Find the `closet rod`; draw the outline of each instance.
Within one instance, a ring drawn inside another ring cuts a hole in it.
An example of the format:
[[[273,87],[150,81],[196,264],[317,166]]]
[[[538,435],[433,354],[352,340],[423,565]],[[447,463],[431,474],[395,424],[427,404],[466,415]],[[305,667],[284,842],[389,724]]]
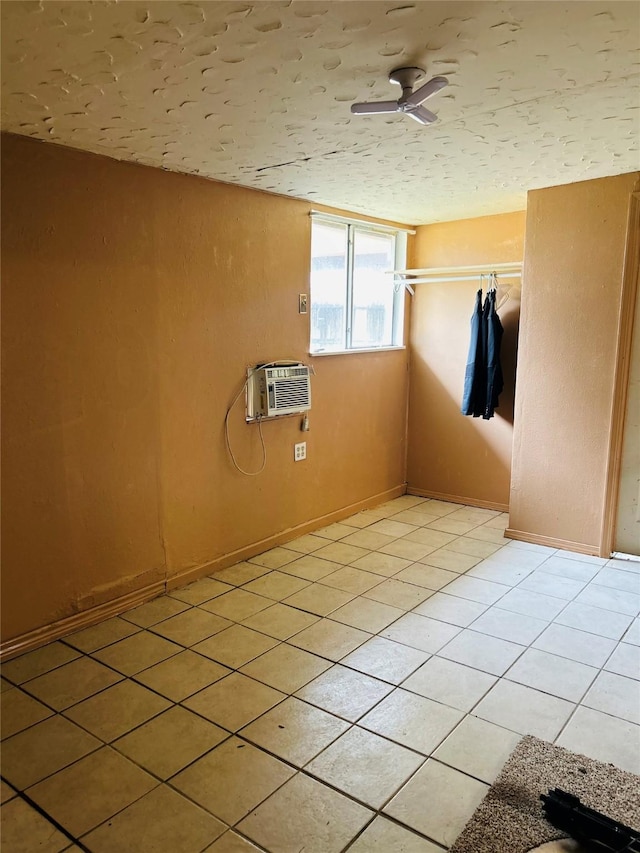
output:
[[[424,268],[397,270],[389,271],[389,273],[398,276],[416,276],[420,277],[431,276],[445,276],[449,277],[457,274],[464,275],[471,275],[475,278],[482,274],[489,274],[493,273],[505,275],[510,272],[520,272],[522,269],[522,262],[516,260],[516,262],[492,264],[483,264],[468,266],[457,266],[433,268]]]
[[[465,281],[479,281],[482,277],[490,275],[490,273],[479,274],[466,276],[451,276],[437,277],[421,278],[401,279],[399,283],[412,285],[426,283],[439,283]],[[498,273],[496,270],[496,275],[501,279],[521,278],[522,272],[506,272]]]

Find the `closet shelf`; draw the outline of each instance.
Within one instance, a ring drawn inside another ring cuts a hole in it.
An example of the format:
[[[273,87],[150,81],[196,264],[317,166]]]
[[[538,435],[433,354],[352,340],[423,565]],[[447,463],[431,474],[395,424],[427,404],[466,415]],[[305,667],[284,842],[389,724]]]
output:
[[[407,286],[417,284],[425,283],[478,280],[482,276],[494,274],[503,278],[519,278],[522,274],[522,261],[516,261],[508,263],[490,264],[466,266],[396,270],[388,272],[398,278],[401,283]]]

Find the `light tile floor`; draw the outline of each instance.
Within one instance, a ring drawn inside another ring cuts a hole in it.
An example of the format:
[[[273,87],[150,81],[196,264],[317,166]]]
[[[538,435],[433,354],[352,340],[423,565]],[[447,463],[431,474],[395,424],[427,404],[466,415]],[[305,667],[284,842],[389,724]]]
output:
[[[5,664],[2,683],[2,838],[7,853],[78,850],[100,853],[248,853],[259,850],[275,853],[434,853],[449,848],[522,734],[530,733],[640,774],[640,563],[599,559],[503,539],[504,514],[407,495],[307,535]]]

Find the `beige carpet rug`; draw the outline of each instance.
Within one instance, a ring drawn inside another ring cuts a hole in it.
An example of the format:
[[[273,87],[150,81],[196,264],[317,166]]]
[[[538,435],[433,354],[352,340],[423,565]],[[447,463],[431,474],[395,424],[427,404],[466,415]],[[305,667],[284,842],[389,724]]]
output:
[[[580,853],[580,847],[567,842],[551,845],[564,835],[549,823],[544,816],[540,794],[557,787],[580,798],[583,804],[635,829],[640,829],[640,776],[571,752],[531,736],[522,739],[504,766],[499,776],[451,849],[450,853],[527,853],[545,844],[544,852]]]

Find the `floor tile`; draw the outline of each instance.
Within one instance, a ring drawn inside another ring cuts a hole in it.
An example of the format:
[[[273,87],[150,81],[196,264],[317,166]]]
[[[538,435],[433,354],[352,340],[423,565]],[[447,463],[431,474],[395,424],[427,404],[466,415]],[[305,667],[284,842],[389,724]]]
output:
[[[392,579],[388,579],[364,593],[363,597],[384,603],[405,610],[409,610],[421,603],[434,594],[433,591]]]
[[[507,540],[506,547],[510,549],[527,550],[536,551],[547,556],[565,553],[551,547],[518,540]]]
[[[330,615],[330,619],[370,633],[377,633],[403,615],[404,611],[386,604],[362,597],[358,597],[339,608]]]
[[[608,672],[601,672],[582,701],[585,706],[635,723],[640,725],[640,681]]]
[[[184,706],[230,731],[235,732],[284,699],[285,694],[240,673],[233,673],[184,701]]]
[[[303,589],[310,584],[309,582],[289,574],[277,571],[273,571],[245,585],[243,589],[262,596],[268,599],[279,601]]]
[[[133,675],[183,650],[180,646],[147,631],[142,631],[94,653],[93,657],[128,676]]]
[[[601,586],[592,581],[576,598],[576,602],[635,617],[640,613],[640,594],[625,591],[605,586]]]
[[[578,703],[599,672],[596,668],[536,649],[528,649],[523,654],[506,673],[506,679],[529,686],[558,697]]]
[[[246,562],[240,562],[234,565],[216,572],[211,578],[234,586],[241,586],[261,576],[270,570],[265,567]]]
[[[574,660],[591,666],[602,667],[616,645],[615,640],[610,639],[555,623],[551,623],[533,644],[534,648]]]
[[[279,642],[267,636],[240,625],[234,625],[196,645],[193,650],[232,668],[237,668],[277,645]]]
[[[263,847],[275,853],[291,853],[302,850],[306,853],[339,853],[372,817],[372,812],[350,799],[306,776],[298,774],[249,815],[239,826],[240,830]]]
[[[620,640],[632,621],[632,617],[604,609],[576,602],[571,602],[565,608],[554,620],[556,623],[615,640]]]
[[[69,636],[65,637],[65,643],[83,652],[90,653],[120,640],[137,632],[140,628],[131,622],[119,617],[114,617],[91,627],[84,629]]]
[[[385,554],[409,560],[413,562],[417,561],[435,549],[436,546],[421,543],[408,538],[403,538],[395,540],[379,549],[379,552]]]
[[[434,516],[430,517],[423,513],[417,511],[412,507],[396,513],[388,517],[390,520],[405,523],[414,526],[422,526],[432,520]]]
[[[347,565],[353,562],[367,553],[367,549],[361,548],[356,546],[344,544],[340,542],[332,542],[315,553],[315,556],[343,565]]]
[[[145,724],[119,739],[113,746],[120,752],[148,771],[164,780],[175,774],[223,741],[229,736],[227,732],[182,707],[174,706]]]
[[[321,780],[378,810],[398,790],[424,761],[422,756],[375,734],[355,726],[339,738],[306,766],[306,771]]]
[[[15,790],[8,784],[3,780],[0,779],[0,804],[3,804],[13,798],[16,794]]]
[[[323,578],[320,583],[329,587],[358,595],[364,593],[382,582],[382,576],[352,567],[342,567]]]
[[[227,829],[224,824],[178,793],[164,785],[152,791],[83,838],[83,842],[95,853],[121,853],[125,838],[127,850],[148,851],[155,853],[200,853],[204,846],[221,835]]]
[[[111,741],[160,713],[170,707],[170,702],[144,687],[129,680],[121,682],[78,704],[66,711],[66,716],[105,742]]]
[[[343,659],[341,663],[351,668],[392,684],[398,684],[402,681],[430,657],[430,655],[417,649],[387,640],[381,637],[374,637]]]
[[[640,647],[640,619],[636,618],[628,628],[623,637],[625,643],[629,643]]]
[[[452,571],[448,571],[431,565],[427,565],[422,562],[417,562],[396,574],[394,579],[413,584],[436,591],[441,589],[460,576]]]
[[[228,674],[231,670],[219,664],[190,650],[185,651],[141,672],[136,675],[136,680],[141,683],[175,702],[179,702]]]
[[[144,604],[123,613],[122,618],[142,628],[148,627],[186,610],[190,607],[190,605],[167,595],[163,595]]]
[[[593,580],[594,584],[632,593],[640,595],[640,574],[636,574],[628,571],[621,571],[606,567],[599,570],[597,574]]]
[[[505,544],[504,532],[501,530],[492,528],[485,526],[479,526],[470,531],[467,535],[470,538],[478,539],[482,541],[489,542],[501,545]]]
[[[286,548],[303,554],[311,554],[320,548],[325,546],[326,544],[325,538],[312,534],[307,534],[286,543]]]
[[[316,623],[297,634],[289,640],[289,644],[333,661],[337,661],[371,638],[371,634],[349,626],[326,619]]]
[[[517,585],[531,574],[533,570],[529,568],[510,565],[504,562],[497,562],[489,558],[478,564],[468,572],[467,576],[502,584],[508,586],[512,587]]]
[[[299,578],[313,582],[317,581],[337,570],[340,566],[340,564],[312,555],[306,555],[281,568],[281,572],[289,574]],[[322,545],[326,547],[326,540]]]
[[[413,612],[425,616],[462,627],[467,627],[487,609],[487,605],[452,596],[442,592],[438,592],[416,607]]]
[[[463,535],[473,530],[477,525],[470,523],[451,519],[447,516],[446,516],[429,523],[427,528],[458,535]]]
[[[359,837],[352,846],[348,848],[349,853],[400,853],[442,853],[442,848],[435,845],[407,829],[379,815],[374,820]]]
[[[402,522],[386,519],[384,519],[371,525],[368,530],[397,538],[401,538],[411,533],[416,529],[416,525],[407,524]]]
[[[557,598],[531,591],[518,588],[511,589],[500,601],[500,608],[506,610],[544,620],[550,622],[567,606],[567,602]]]
[[[448,585],[447,590],[447,594],[489,605],[494,604],[510,591],[510,588],[504,585],[468,576],[458,578]]]
[[[529,645],[549,626],[547,621],[501,609],[499,601],[497,605],[492,607],[473,622],[472,629],[476,631],[523,645]]]
[[[3,806],[1,812],[1,835],[4,849],[9,853],[31,853],[36,850],[40,853],[58,853],[68,848],[71,842],[69,838],[62,833],[26,802],[18,797]]]
[[[458,574],[466,572],[478,563],[481,558],[475,556],[462,553],[446,548],[442,548],[428,554],[420,561],[425,564],[443,569]]]
[[[340,665],[336,665],[316,678],[296,693],[297,697],[341,718],[354,722],[390,693],[393,687],[387,683]]]
[[[53,712],[48,708],[28,695],[18,688],[13,688],[0,693],[0,703],[1,707],[0,720],[1,733],[2,739],[9,737],[51,716]]]
[[[101,746],[100,741],[67,720],[56,715],[4,741],[2,748],[2,774],[16,789],[23,790],[88,754]]]
[[[525,568],[532,571],[544,562],[547,558],[545,554],[540,552],[528,550],[522,550],[500,549],[490,558],[492,562],[499,563],[503,563],[510,566]]]
[[[604,670],[631,678],[640,679],[640,649],[633,645],[625,643],[620,643],[605,665]]]
[[[259,848],[232,830],[229,830],[210,846],[203,853],[260,853]]]
[[[318,583],[314,583],[288,598],[282,603],[320,616],[326,616],[355,597],[354,594],[322,585]]]
[[[242,668],[243,673],[261,682],[286,693],[292,693],[331,667],[330,661],[293,646],[284,643],[267,652],[249,663]]]
[[[440,649],[459,633],[460,629],[456,626],[413,613],[408,613],[381,632],[381,637],[433,654]]]
[[[539,566],[538,571],[580,581],[588,582],[594,578],[598,571],[598,567],[592,564],[571,559],[567,559],[559,555],[555,555],[550,557]]]
[[[232,622],[241,622],[253,615],[264,610],[272,605],[272,600],[249,591],[244,587],[234,589],[204,604],[202,609]]]
[[[338,541],[353,532],[349,525],[337,522],[319,529],[315,531],[315,535],[327,539],[334,541]]]
[[[449,643],[439,651],[439,656],[483,671],[498,676],[503,675],[506,671],[523,652],[525,648],[514,643],[477,632],[469,629],[465,629]]]
[[[242,624],[254,630],[283,641],[316,622],[318,617],[280,603],[276,603],[271,606],[243,620]]]
[[[322,710],[312,706],[294,697],[290,697],[242,730],[242,736],[258,746],[299,767],[306,764],[341,734],[349,728],[348,723]]]
[[[171,590],[170,596],[185,603],[193,605],[199,605],[227,592],[231,589],[230,585],[223,582],[217,577],[204,577],[186,586]]]
[[[399,571],[411,564],[410,560],[375,551],[360,558],[353,563],[351,567],[360,569],[386,577],[390,577],[394,575]]]
[[[509,756],[522,737],[516,733],[476,717],[468,715],[435,751],[433,757],[446,764],[486,783],[492,784]]]
[[[344,566],[336,571],[325,577],[319,582],[325,586],[329,586],[335,589],[340,589],[344,592],[349,592],[355,595],[360,595],[375,586],[382,582],[382,578],[372,572],[366,572],[361,569],[357,569],[352,566]]]
[[[586,582],[551,574],[536,570],[530,574],[519,584],[519,588],[529,590],[569,601],[575,598],[582,590],[586,586]]]
[[[219,632],[233,623],[197,607],[192,607],[187,611],[172,617],[155,625],[151,630],[155,633],[182,646],[189,647]]]
[[[466,554],[483,559],[488,558],[498,550],[500,546],[496,544],[482,541],[463,536],[455,539],[446,546],[446,550],[454,551],[458,553]]]
[[[266,798],[293,776],[295,771],[267,753],[235,737],[231,737],[212,751],[173,778],[171,784],[227,824],[234,825]]]
[[[367,549],[374,550],[392,541],[398,537],[383,534],[369,529],[363,529],[352,533],[341,540],[343,544],[353,545]]]
[[[251,558],[248,562],[275,570],[280,568],[298,558],[299,554],[284,547],[277,547]]]
[[[447,847],[453,843],[489,789],[485,784],[433,760],[428,760],[384,809],[386,813]]]
[[[474,709],[474,715],[524,735],[530,734],[546,740],[553,740],[567,721],[575,706],[568,701],[546,694],[534,689],[504,680],[500,680]]]
[[[605,558],[598,557],[593,555],[588,555],[577,552],[568,551],[559,549],[556,553],[556,555],[565,559],[569,559],[592,564],[598,566],[606,565],[609,561]]]
[[[79,657],[78,652],[60,642],[54,642],[2,664],[2,673],[5,678],[18,685],[55,669]]]
[[[63,710],[121,680],[121,676],[112,670],[89,658],[80,658],[59,668],[28,682],[25,686],[30,693],[56,710]]]
[[[444,739],[463,718],[464,713],[434,701],[401,689],[397,689],[387,697],[359,721],[359,725],[425,755],[429,755]]]
[[[32,800],[75,837],[81,836],[147,793],[158,784],[157,780],[109,747],[104,747],[27,790]]]
[[[432,657],[402,683],[402,688],[462,711],[469,711],[483,697],[496,681],[495,677],[463,665],[438,657]]]
[[[440,548],[447,546],[455,541],[459,538],[454,534],[432,529],[423,526],[407,536],[405,541],[420,544],[429,548],[428,554]],[[424,516],[426,525],[434,519]]]
[[[555,743],[568,749],[606,763],[611,763],[623,769],[640,775],[640,726],[599,711],[579,706]]]

